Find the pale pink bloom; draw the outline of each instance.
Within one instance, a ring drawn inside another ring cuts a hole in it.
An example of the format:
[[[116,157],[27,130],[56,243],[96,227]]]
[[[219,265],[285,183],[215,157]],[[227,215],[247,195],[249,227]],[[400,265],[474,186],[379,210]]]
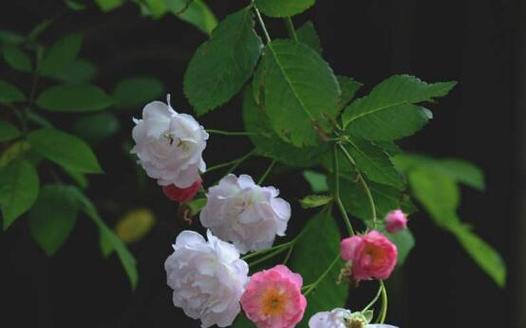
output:
[[[397,257],[398,253],[397,248],[390,240],[378,231],[373,230],[366,234],[349,237],[341,241],[340,249],[342,259],[351,262],[351,277],[356,281],[375,279],[387,279],[392,272],[397,262]]]
[[[401,211],[403,210],[397,209],[396,210],[390,211],[386,216],[385,220],[386,226],[386,230],[391,233],[395,233],[406,229],[407,227],[407,218],[406,214]]]
[[[273,268],[256,273],[251,277],[244,293],[241,298],[241,305],[247,317],[259,328],[292,328],[302,319],[307,303],[305,296],[301,293],[301,289],[303,281],[301,275],[291,272],[285,265],[278,265]]]
[[[392,325],[380,324],[369,324],[366,319],[364,315],[358,312],[353,313],[352,314],[350,310],[338,308],[336,308],[330,311],[319,312],[313,315],[308,322],[309,328],[346,328],[350,327],[367,328],[398,328]]]

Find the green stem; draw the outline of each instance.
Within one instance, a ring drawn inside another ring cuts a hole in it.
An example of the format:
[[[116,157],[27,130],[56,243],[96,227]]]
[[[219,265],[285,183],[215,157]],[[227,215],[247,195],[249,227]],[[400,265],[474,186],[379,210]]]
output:
[[[285,19],[284,17],[285,25],[286,27],[290,37],[295,41],[298,42],[298,40],[293,22],[291,18],[292,17],[286,17]]]
[[[315,289],[320,282],[326,277],[339,260],[340,259],[340,255],[338,254],[329,266],[318,278],[314,283],[307,285],[304,294],[306,296]]]
[[[262,257],[258,259],[253,262],[249,263],[250,266],[254,266],[256,265],[264,262],[283,252],[283,251],[287,249],[287,247],[283,247],[277,249],[271,253]]]
[[[242,257],[242,259],[246,261],[247,260],[251,258],[259,256],[281,248],[288,247],[291,245],[292,241],[291,241],[278,245],[265,249],[248,254]]]
[[[244,161],[248,158],[254,154],[255,150],[253,150],[239,158],[233,160],[228,162],[215,165],[208,168],[205,173],[208,173],[222,168],[227,167],[232,165],[233,166],[228,173],[232,172],[238,166]]]
[[[262,29],[267,43],[271,43],[271,39],[264,22],[261,14],[259,10],[256,5],[255,6],[254,0],[252,0],[252,3],[253,9],[256,15],[258,22]]]
[[[388,306],[388,302],[387,291],[385,286],[382,280],[380,280],[381,289],[382,305],[380,313],[377,319],[377,323],[383,324],[385,321],[387,313]]]
[[[339,166],[336,145],[333,148],[333,165],[335,184],[335,188],[334,197],[345,223],[348,232],[351,236],[355,235],[354,230],[351,223],[340,197],[340,193],[339,170]]]
[[[215,134],[229,136],[246,136],[255,135],[257,134],[249,132],[243,131],[227,131],[212,129],[208,129],[205,131],[211,134]]]
[[[292,253],[295,245],[295,243],[293,243],[289,248],[289,249],[283,261],[283,264],[286,265],[291,256]]]
[[[264,181],[268,175],[269,175],[276,163],[276,160],[273,160],[268,167],[264,173],[261,177],[258,182],[258,185],[261,185]]]
[[[371,211],[372,218],[373,224],[373,228],[377,228],[377,216],[375,202],[369,187],[366,181],[361,173],[357,169],[358,175],[358,179],[362,185],[366,193]],[[353,165],[356,169],[356,163],[355,161],[347,150],[343,145],[339,144],[338,144],[340,148],[351,165]]]
[[[361,312],[364,312],[370,309],[377,301],[382,293],[384,287],[380,280],[378,291],[373,299]]]

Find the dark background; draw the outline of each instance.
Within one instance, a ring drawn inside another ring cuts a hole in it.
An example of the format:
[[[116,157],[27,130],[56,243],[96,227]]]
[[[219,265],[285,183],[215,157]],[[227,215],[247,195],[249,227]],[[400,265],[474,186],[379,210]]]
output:
[[[412,216],[410,224],[416,236],[417,246],[410,256],[403,272],[396,273],[397,287],[392,289],[389,322],[404,328],[437,327],[526,327],[520,317],[526,308],[519,278],[520,261],[521,211],[522,170],[520,133],[525,121],[522,104],[524,66],[523,37],[524,6],[520,0],[320,0],[311,12],[294,19],[297,26],[307,19],[313,19],[322,40],[324,55],[337,73],[355,77],[369,88],[392,73],[411,73],[427,81],[458,80],[460,85],[441,102],[429,127],[402,144],[405,149],[443,157],[458,157],[472,161],[484,169],[487,177],[487,192],[481,193],[463,188],[461,217],[475,226],[478,233],[503,254],[508,266],[509,276],[507,289],[498,289],[467,256],[453,237],[435,227],[423,212]],[[120,150],[122,142],[129,139],[132,115],[138,115],[139,110],[120,114],[122,129],[120,135],[96,148],[107,175],[94,178],[90,192],[109,223],[129,208],[146,205],[155,211],[159,221],[149,237],[131,247],[139,262],[141,276],[138,289],[132,293],[116,257],[104,260],[97,248],[97,230],[87,219],[81,218],[69,240],[54,258],[48,258],[32,243],[23,219],[0,235],[0,326],[17,327],[198,327],[196,322],[185,318],[181,311],[172,307],[170,289],[166,286],[162,263],[170,251],[170,243],[184,224],[177,220],[176,206],[167,202],[150,179],[140,191],[132,190],[135,176],[134,166]],[[44,18],[59,17],[43,38],[50,42],[69,32],[83,32],[86,40],[81,55],[97,63],[100,71],[95,81],[109,90],[119,79],[142,74],[157,76],[164,81],[178,110],[190,111],[182,92],[182,76],[191,54],[206,36],[171,15],[158,21],[140,16],[137,6],[129,4],[110,14],[103,14],[94,7],[79,13],[67,10],[60,1],[13,1],[2,3],[0,10],[0,27],[25,33]],[[209,165],[239,156],[251,148],[247,140],[218,138],[210,142],[205,155]],[[237,99],[201,120],[206,127],[231,130],[241,129]],[[266,182],[278,184],[284,195],[297,198],[306,193],[307,187],[298,175],[289,176],[286,172],[272,177]],[[247,1],[217,1],[208,1],[219,18],[245,5]],[[267,161],[250,161],[243,171],[260,175]],[[268,19],[272,36],[285,35],[282,21]],[[366,304],[362,294],[351,293],[351,304]],[[1,68],[2,77],[9,80],[19,78]],[[56,118],[66,129],[70,123],[69,117]],[[294,219],[304,213],[297,210]]]

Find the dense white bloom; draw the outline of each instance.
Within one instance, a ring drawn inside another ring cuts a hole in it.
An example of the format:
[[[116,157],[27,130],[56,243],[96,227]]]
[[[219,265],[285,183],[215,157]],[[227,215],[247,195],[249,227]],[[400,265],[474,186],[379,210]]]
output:
[[[186,315],[194,319],[201,319],[201,327],[206,328],[215,324],[221,327],[230,326],[240,311],[240,299],[248,279],[248,264],[239,258],[240,254],[234,246],[217,238],[207,231],[208,242],[198,233],[191,231],[183,231],[177,237],[173,247],[174,251],[166,260],[164,265],[167,273],[167,283],[173,290],[173,302],[176,307],[181,307]]]
[[[133,119],[136,125],[133,129],[132,135],[136,144],[132,151],[139,157],[139,162],[145,170],[148,176],[157,180],[160,185],[164,186],[172,184],[180,188],[190,187],[199,177],[199,171],[203,172],[207,169],[202,157],[202,153],[205,148],[208,135],[202,126],[190,115],[175,112],[170,105],[170,100],[168,95],[166,104],[159,101],[154,101],[146,105],[143,110],[142,119]]]
[[[262,187],[257,185],[249,175],[240,175],[239,178],[231,173],[220,180],[219,185],[209,188],[207,196],[207,203],[200,213],[200,218],[202,225],[208,228],[221,239],[233,242],[242,254],[248,251],[269,248],[273,243],[276,236],[284,236],[291,213],[291,208],[288,202],[278,197],[279,191],[273,187]]]
[[[368,328],[398,328],[392,325],[380,324],[368,324],[366,319],[364,315],[358,312],[354,313],[346,309],[336,308],[330,311],[319,312],[312,316],[308,322],[309,328],[347,328],[351,327]]]

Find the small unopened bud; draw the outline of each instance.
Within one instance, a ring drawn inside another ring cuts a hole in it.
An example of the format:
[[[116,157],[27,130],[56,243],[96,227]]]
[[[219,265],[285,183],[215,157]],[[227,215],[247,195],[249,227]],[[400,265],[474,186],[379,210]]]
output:
[[[185,188],[179,188],[174,185],[163,186],[162,188],[163,192],[170,200],[175,201],[182,203],[192,200],[200,189],[202,184],[201,177],[189,187]]]
[[[401,211],[403,210],[397,209],[392,211],[387,214],[385,220],[386,226],[386,230],[390,233],[395,233],[406,229],[407,227],[407,218],[406,214]]]

